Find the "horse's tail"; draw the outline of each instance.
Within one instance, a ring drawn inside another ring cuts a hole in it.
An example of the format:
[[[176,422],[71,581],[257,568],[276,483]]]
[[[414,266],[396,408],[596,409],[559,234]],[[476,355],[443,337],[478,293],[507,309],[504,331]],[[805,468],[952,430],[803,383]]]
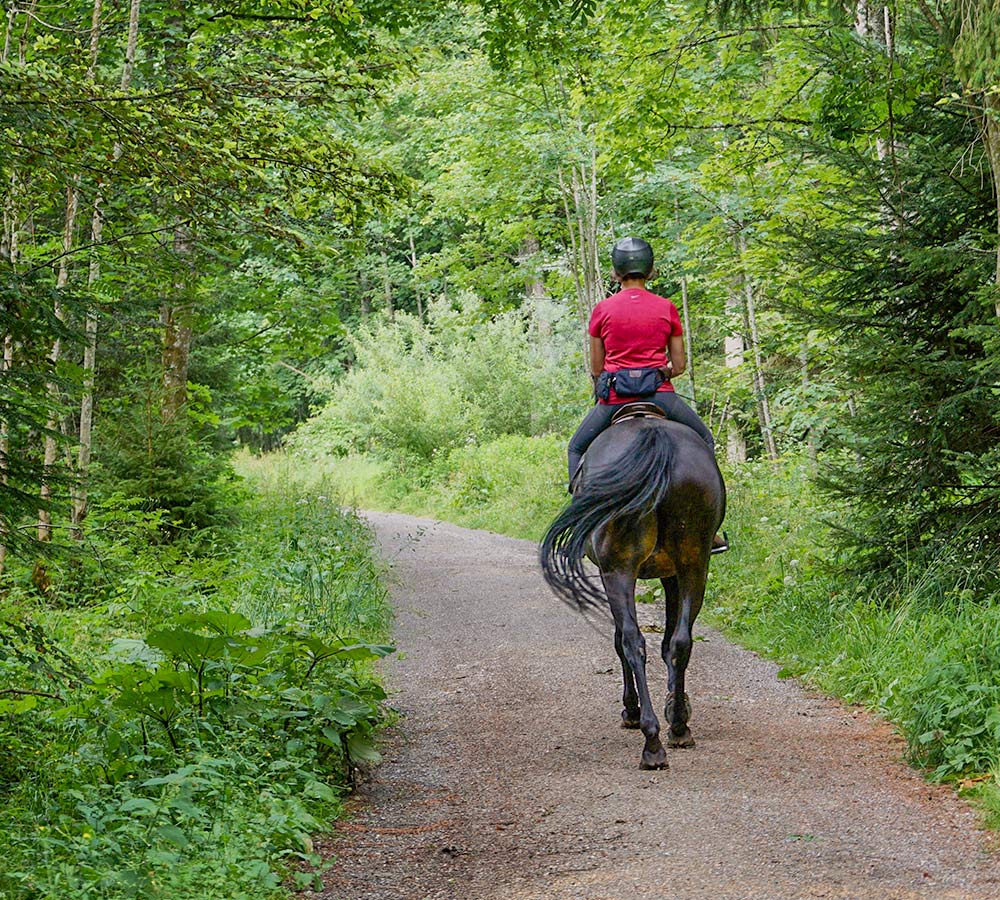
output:
[[[612,464],[588,471],[581,489],[548,529],[540,547],[540,563],[545,580],[558,596],[581,609],[591,606],[603,606],[606,602],[605,594],[584,571],[583,562],[590,535],[613,520],[621,522],[627,527],[658,507],[668,488],[674,443],[666,428],[641,428]]]

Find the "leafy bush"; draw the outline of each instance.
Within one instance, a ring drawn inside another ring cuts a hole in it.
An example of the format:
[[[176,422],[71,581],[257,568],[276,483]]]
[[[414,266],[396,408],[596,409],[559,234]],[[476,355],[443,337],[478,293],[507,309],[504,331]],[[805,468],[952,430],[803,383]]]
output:
[[[394,321],[376,321],[351,337],[356,363],[338,386],[335,400],[289,438],[287,446],[302,455],[319,458],[325,455],[343,456],[353,452],[372,452],[427,462],[455,448],[477,444],[503,434],[538,435],[567,425],[585,405],[585,379],[559,362],[569,355],[572,338],[566,318],[537,308],[518,309],[488,319],[476,298],[466,294],[453,303],[441,299],[430,305],[425,323],[410,315],[398,314]]]
[[[191,385],[192,398],[183,416],[174,421],[165,421],[160,417],[158,404],[142,397],[119,400],[115,415],[109,417],[100,434],[101,442],[91,474],[93,506],[109,505],[126,506],[149,513],[162,511],[161,536],[169,539],[181,532],[232,524],[240,500],[239,487],[226,456],[211,445],[215,432],[214,418],[209,411],[210,399],[206,389]]]
[[[521,537],[538,539],[567,499],[565,484],[565,441],[557,436],[535,437],[508,435],[479,446],[454,450],[435,464],[427,487],[423,491],[427,505],[440,514],[469,527],[488,528]]]
[[[385,693],[371,673],[369,662],[385,654],[388,616],[370,534],[357,518],[339,511],[336,499],[277,479],[258,484],[259,497],[245,503],[231,546],[182,541],[157,545],[108,531],[95,534],[95,548],[107,562],[106,574],[89,582],[90,605],[64,604],[56,611],[26,593],[0,617],[0,738],[17,754],[0,765],[0,896],[17,900],[167,896],[180,899],[284,897],[284,881],[319,888],[322,869],[309,837],[339,813],[341,796],[355,766],[377,760],[373,733],[385,716]]]

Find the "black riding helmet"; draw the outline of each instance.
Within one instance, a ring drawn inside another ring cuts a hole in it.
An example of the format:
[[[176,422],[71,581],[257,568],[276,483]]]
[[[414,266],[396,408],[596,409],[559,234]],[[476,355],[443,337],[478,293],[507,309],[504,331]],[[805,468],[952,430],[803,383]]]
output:
[[[652,247],[644,240],[632,237],[627,237],[618,241],[613,247],[611,257],[615,273],[622,278],[633,276],[648,278],[652,272],[654,261]]]

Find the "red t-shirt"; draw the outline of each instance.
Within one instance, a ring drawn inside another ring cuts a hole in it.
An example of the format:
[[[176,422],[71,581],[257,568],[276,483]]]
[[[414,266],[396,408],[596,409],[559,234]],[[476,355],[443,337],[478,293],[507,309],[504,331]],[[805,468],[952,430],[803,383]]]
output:
[[[620,291],[597,304],[592,313],[589,328],[589,335],[603,339],[606,355],[603,369],[612,372],[625,368],[648,368],[665,366],[667,359],[666,351],[668,338],[682,334],[681,321],[675,305],[669,300],[642,289],[634,288]],[[627,402],[612,391],[608,403],[613,404]],[[657,391],[674,391],[671,381],[664,381]]]

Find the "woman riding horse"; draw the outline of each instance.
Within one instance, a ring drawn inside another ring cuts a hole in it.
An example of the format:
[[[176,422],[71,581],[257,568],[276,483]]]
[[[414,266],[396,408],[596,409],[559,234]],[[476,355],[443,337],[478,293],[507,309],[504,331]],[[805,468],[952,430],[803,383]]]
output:
[[[652,271],[652,250],[646,242],[628,238],[615,244],[612,259],[623,290],[596,306],[590,325],[593,372],[599,401],[570,442],[569,459],[573,500],[551,525],[540,547],[540,564],[547,583],[560,596],[579,607],[609,608],[615,624],[615,648],[621,662],[624,683],[622,725],[641,729],[645,738],[640,764],[643,768],[666,768],[666,756],[646,677],[646,643],[639,627],[635,603],[636,579],[660,578],[665,594],[665,625],[661,654],[668,671],[668,697],[663,711],[669,727],[667,744],[678,748],[694,745],[688,722],[691,712],[685,691],[686,670],[693,644],[692,628],[703,602],[711,554],[726,547],[716,534],[725,514],[725,486],[714,456],[712,435],[699,417],[675,396],[669,378],[682,372],[685,362],[679,317],[672,302],[645,291],[645,282]],[[612,415],[623,403],[641,396],[667,416],[628,416],[612,425]],[[598,566],[603,589],[597,588],[583,567],[585,556]]]
[[[714,453],[714,436],[697,413],[676,395],[671,379],[685,372],[686,360],[681,322],[676,306],[668,299],[647,291],[644,286],[653,273],[654,258],[651,246],[642,239],[627,237],[615,243],[611,255],[615,278],[622,289],[596,305],[590,320],[590,366],[598,400],[568,443],[568,468],[570,491],[584,454],[594,439],[610,425],[613,416],[621,405],[641,398],[656,405],[667,418],[682,423],[699,435]],[[625,393],[622,371],[644,373],[646,393],[639,395]],[[729,547],[724,538],[717,536],[713,541],[713,553],[724,552]]]

